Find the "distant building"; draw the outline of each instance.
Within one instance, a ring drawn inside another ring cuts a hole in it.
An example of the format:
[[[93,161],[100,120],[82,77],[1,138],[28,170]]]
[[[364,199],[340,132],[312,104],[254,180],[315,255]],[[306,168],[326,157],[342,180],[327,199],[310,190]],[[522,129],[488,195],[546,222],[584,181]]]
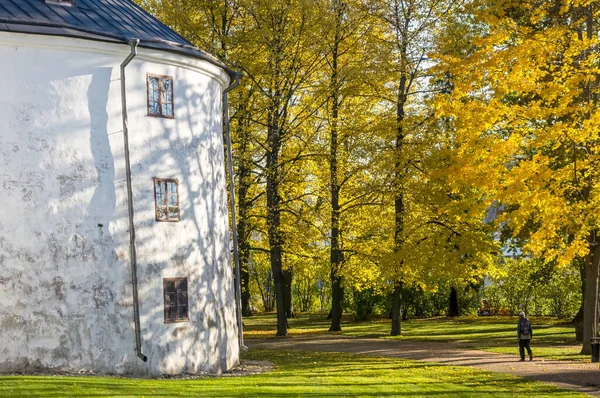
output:
[[[0,372],[50,369],[104,373],[147,375],[226,371],[238,363],[239,353],[232,271],[230,265],[228,217],[222,135],[222,95],[234,73],[210,55],[205,54],[129,0],[0,0],[0,187],[0,337]],[[121,64],[127,79],[121,79]]]

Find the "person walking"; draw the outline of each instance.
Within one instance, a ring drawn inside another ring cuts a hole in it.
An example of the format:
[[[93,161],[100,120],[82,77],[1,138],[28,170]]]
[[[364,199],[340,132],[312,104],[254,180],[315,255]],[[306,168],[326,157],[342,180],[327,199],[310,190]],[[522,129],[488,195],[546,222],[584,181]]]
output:
[[[517,329],[517,336],[519,340],[519,350],[521,359],[519,360],[524,361],[525,359],[525,349],[526,347],[529,357],[530,361],[533,361],[533,356],[532,351],[530,347],[530,342],[532,338],[532,328],[531,323],[522,310],[519,314],[519,319]]]

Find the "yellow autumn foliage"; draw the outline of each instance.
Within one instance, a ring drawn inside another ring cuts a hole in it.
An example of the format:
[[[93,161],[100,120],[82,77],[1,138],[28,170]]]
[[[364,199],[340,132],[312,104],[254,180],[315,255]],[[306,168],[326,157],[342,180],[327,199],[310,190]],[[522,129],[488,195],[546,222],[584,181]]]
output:
[[[450,184],[469,185],[484,192],[488,203],[496,202],[504,205],[505,213],[499,220],[508,224],[515,235],[528,236],[525,250],[548,261],[554,261],[563,266],[587,255],[595,241],[595,231],[600,227],[597,210],[599,206],[598,155],[600,148],[600,113],[597,105],[599,66],[597,37],[588,38],[585,28],[587,13],[592,12],[595,20],[598,16],[597,2],[566,0],[558,10],[553,2],[527,2],[474,0],[465,6],[486,27],[473,34],[478,37],[470,54],[439,54],[438,73],[448,73],[452,76],[453,92],[438,96],[436,107],[437,117],[449,119],[454,130],[457,155]]]

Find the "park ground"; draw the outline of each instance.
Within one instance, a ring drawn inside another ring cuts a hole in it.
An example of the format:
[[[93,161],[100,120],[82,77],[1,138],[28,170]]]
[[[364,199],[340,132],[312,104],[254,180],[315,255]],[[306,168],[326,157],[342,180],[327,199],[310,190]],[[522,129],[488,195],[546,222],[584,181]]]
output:
[[[482,317],[474,316],[467,316],[451,318],[441,317],[414,319],[402,322],[402,335],[390,338],[391,323],[389,319],[377,319],[372,321],[354,322],[351,315],[345,315],[342,319],[342,331],[335,334],[351,337],[376,338],[421,342],[449,342],[466,349],[475,349],[497,353],[518,355],[518,346],[516,342],[516,333],[517,317],[499,316]],[[551,317],[532,317],[531,320],[535,329],[533,343],[535,347],[536,357],[560,360],[574,360],[589,361],[589,356],[580,356],[581,346],[576,343],[573,325],[568,325],[568,320]],[[289,336],[293,337],[328,334],[330,323],[323,314],[303,314],[289,320]],[[249,317],[244,320],[246,339],[261,338],[273,336],[277,327],[274,315],[267,314]]]
[[[153,380],[110,377],[0,376],[0,396],[79,397],[157,397],[268,396],[279,397],[306,396],[327,397],[350,396],[378,397],[384,396],[435,397],[576,397],[595,392],[593,384],[587,389],[570,388],[569,383],[556,385],[538,381],[526,374],[522,377],[517,373],[483,370],[472,364],[460,363],[461,356],[468,361],[472,352],[484,352],[483,357],[492,356],[502,362],[508,361],[517,368],[519,364],[515,348],[514,318],[472,318],[415,320],[403,323],[403,337],[388,338],[389,320],[355,323],[344,317],[343,332],[327,334],[328,323],[323,315],[304,315],[290,321],[290,337],[274,338],[275,322],[273,315],[262,315],[245,319],[246,343],[250,348],[244,355],[244,361],[267,361],[273,363],[273,368],[261,374],[210,378]],[[576,353],[573,330],[557,319],[534,320],[536,360],[528,365],[543,369],[542,364],[558,363],[588,371],[591,363]],[[452,351],[456,352],[449,360],[443,355]],[[423,352],[434,353],[428,359]],[[541,380],[555,382],[551,377]]]

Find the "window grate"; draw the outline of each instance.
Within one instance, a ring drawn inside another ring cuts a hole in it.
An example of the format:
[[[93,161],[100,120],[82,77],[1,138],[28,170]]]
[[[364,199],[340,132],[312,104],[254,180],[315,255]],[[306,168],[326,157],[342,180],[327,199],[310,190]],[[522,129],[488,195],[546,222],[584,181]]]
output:
[[[156,221],[166,221],[173,222],[180,221],[180,210],[178,186],[178,180],[172,179],[154,178],[155,206]]]
[[[163,278],[164,300],[164,319],[165,323],[189,321],[188,310],[188,285],[187,278]]]
[[[149,74],[147,76],[148,116],[151,116],[167,118],[174,118],[173,89],[173,78],[168,76],[153,75]]]

